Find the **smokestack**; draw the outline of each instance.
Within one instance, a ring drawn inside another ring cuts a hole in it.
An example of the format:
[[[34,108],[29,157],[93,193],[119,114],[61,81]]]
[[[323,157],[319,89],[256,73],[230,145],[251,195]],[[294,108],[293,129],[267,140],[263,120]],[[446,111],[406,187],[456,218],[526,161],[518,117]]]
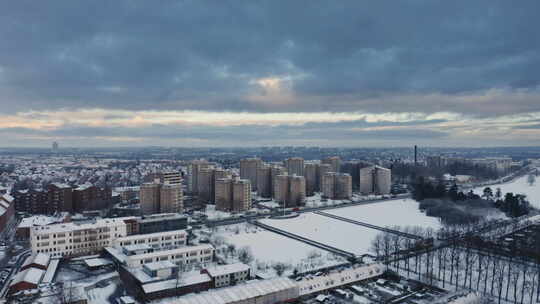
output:
[[[414,159],[415,167],[418,163],[417,154],[417,145],[415,145],[414,148]]]

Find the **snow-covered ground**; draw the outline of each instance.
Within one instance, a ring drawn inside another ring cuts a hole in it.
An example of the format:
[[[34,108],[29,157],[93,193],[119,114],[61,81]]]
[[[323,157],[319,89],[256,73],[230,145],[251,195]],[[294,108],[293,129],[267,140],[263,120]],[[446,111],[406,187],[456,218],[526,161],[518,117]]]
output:
[[[288,219],[265,219],[260,222],[318,242],[360,255],[368,253],[371,246],[371,242],[380,231],[333,219],[320,215],[312,213],[304,213],[297,217]]]
[[[502,184],[495,185],[489,186],[495,194],[497,188],[500,188],[504,197],[505,193],[511,192],[515,194],[526,194],[528,199],[532,207],[540,208],[540,180],[537,180],[532,186],[527,182],[528,174],[511,182]],[[480,187],[473,189],[476,194],[482,195],[483,191],[485,187]]]
[[[440,228],[441,224],[439,218],[426,216],[425,213],[421,212],[418,208],[419,203],[410,198],[405,199],[398,199],[374,203],[325,211],[325,212],[350,219],[383,227],[387,227],[399,226],[403,227],[412,226],[418,226],[424,228],[431,228],[436,230]]]
[[[299,271],[306,270],[310,267],[306,264],[318,264],[313,266],[320,268],[345,262],[344,258],[330,256],[328,252],[306,244],[248,224],[236,224],[238,225],[221,226],[217,232],[217,235],[223,237],[225,243],[234,245],[237,250],[247,246],[253,255],[255,264],[270,266],[276,263],[283,263],[298,268]],[[309,255],[316,255],[321,257],[320,261],[315,261],[308,258]]]

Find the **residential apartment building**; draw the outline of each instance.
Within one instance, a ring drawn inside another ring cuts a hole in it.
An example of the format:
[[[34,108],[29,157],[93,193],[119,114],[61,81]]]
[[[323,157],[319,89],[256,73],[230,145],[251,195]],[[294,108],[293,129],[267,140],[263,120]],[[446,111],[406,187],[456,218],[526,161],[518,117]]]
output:
[[[199,171],[199,182],[198,180],[199,188],[199,199],[200,199],[206,202],[214,202],[215,198],[215,188],[216,180],[228,177],[229,176],[229,172],[225,170],[221,169],[216,169],[212,167],[207,167],[209,168],[204,168]]]
[[[153,183],[146,183],[140,186],[140,200],[141,210],[144,215],[158,213],[183,212],[183,197],[182,184],[173,178],[169,180],[164,179],[162,184],[157,178]]]
[[[201,169],[210,167],[213,165],[212,164],[205,160],[196,160],[192,161],[189,167],[188,176],[188,191],[194,195],[198,195],[199,193],[199,173]]]
[[[69,212],[73,212],[73,192],[72,187],[66,184],[54,183],[47,187],[48,193],[48,203],[53,205],[55,210],[62,212],[65,211]]]
[[[301,206],[305,204],[306,192],[306,187],[305,178],[301,176],[280,175],[276,177],[275,191],[276,195],[275,200],[282,205],[288,208],[293,207]]]
[[[271,185],[270,185],[272,193],[272,198],[275,198],[276,196],[276,191],[275,193],[277,176],[282,175],[287,175],[287,172],[285,168],[281,166],[276,165],[272,165],[274,166],[271,166]]]
[[[85,184],[77,187],[73,189],[73,210],[76,212],[80,212],[94,210],[101,210],[109,208],[112,206],[112,190],[109,188],[104,188],[95,186],[91,184]]]
[[[33,214],[53,214],[59,212],[80,212],[94,210],[101,210],[106,209],[112,206],[114,202],[111,188],[106,188],[98,187],[91,184],[85,184],[73,187],[66,184],[55,183],[50,185],[45,189],[31,189],[19,190],[12,192],[15,199],[16,210],[20,212],[27,212]]]
[[[264,165],[266,166],[259,167],[257,170],[257,195],[263,198],[271,198],[272,196],[272,173],[271,175],[272,170],[270,166]]]
[[[332,166],[329,164],[319,164],[318,169],[318,181],[319,185],[318,186],[319,192],[323,192],[323,187],[322,183],[323,181],[323,177],[326,173],[330,172],[334,172],[336,171],[332,171]]]
[[[284,161],[284,165],[289,175],[290,175],[304,176],[304,159],[299,157],[292,157],[294,158],[289,158]]]
[[[263,166],[263,163],[261,159],[257,158],[246,158],[248,159],[244,159],[240,160],[240,178],[249,180],[252,186],[252,188],[255,192],[257,189],[257,169]]]
[[[322,195],[324,198],[335,199],[352,199],[352,179],[350,175],[345,173],[327,172],[323,177],[322,183],[323,187]]]
[[[391,170],[389,169],[377,166],[371,166],[360,169],[360,192],[363,194],[377,194],[382,195],[389,194],[391,189]]]
[[[150,214],[157,213],[160,208],[161,183],[145,183],[140,186],[140,196],[139,194],[140,200],[141,210],[143,214]]]
[[[341,161],[340,157],[336,156],[332,156],[334,157],[327,157],[322,160],[321,163],[325,164],[329,164],[331,167],[331,171],[334,172],[340,172],[341,165]]]
[[[315,192],[319,192],[320,177],[319,176],[319,163],[306,163],[304,169],[304,174],[306,185],[306,196],[313,196]]]
[[[215,202],[217,210],[240,212],[248,210],[251,208],[251,184],[249,180],[247,180],[236,178],[224,178],[216,181],[216,191]]]
[[[367,167],[372,166],[372,164],[365,161],[355,160],[351,161],[341,162],[341,172],[343,173],[347,173],[351,175],[352,181],[352,185],[353,191],[357,191],[359,190],[360,180],[360,169],[363,168]]]
[[[169,184],[165,183],[160,185],[160,192],[159,209],[155,212],[152,213],[179,213],[183,212],[183,193],[181,184]]]

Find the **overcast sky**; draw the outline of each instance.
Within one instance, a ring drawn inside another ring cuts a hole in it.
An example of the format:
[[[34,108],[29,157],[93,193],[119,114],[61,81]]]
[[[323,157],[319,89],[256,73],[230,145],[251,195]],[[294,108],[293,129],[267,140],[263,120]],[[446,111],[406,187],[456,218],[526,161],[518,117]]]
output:
[[[98,0],[34,1],[0,1],[0,131],[3,141],[0,146],[49,146],[54,139],[64,146],[221,146],[300,145],[340,146],[403,146],[417,144],[435,146],[481,146],[540,145],[540,5],[540,1],[457,0],[291,1],[208,1],[196,0],[176,1]]]

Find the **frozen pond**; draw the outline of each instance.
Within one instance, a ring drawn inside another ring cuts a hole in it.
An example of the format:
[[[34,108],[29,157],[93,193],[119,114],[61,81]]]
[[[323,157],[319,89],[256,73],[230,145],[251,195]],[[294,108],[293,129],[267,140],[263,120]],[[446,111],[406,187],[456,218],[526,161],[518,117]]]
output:
[[[312,213],[302,213],[299,217],[287,219],[268,219],[260,220],[260,222],[291,233],[334,247],[359,255],[368,253],[371,246],[371,242],[380,231],[345,222],[320,215]]]
[[[417,208],[420,203],[408,198],[406,199],[399,199],[356,206],[329,210],[325,212],[346,218],[378,226],[385,227],[399,226],[403,228],[409,226],[418,226],[424,228],[431,228],[437,230],[441,227],[440,220],[436,217],[431,217],[427,216]]]
[[[508,183],[500,184],[489,186],[495,194],[497,188],[500,188],[503,196],[507,193],[511,192],[515,194],[525,194],[533,207],[540,208],[540,177],[532,186],[527,182],[528,174],[513,181]],[[482,195],[484,187],[479,187],[474,189],[474,192],[480,195]]]

